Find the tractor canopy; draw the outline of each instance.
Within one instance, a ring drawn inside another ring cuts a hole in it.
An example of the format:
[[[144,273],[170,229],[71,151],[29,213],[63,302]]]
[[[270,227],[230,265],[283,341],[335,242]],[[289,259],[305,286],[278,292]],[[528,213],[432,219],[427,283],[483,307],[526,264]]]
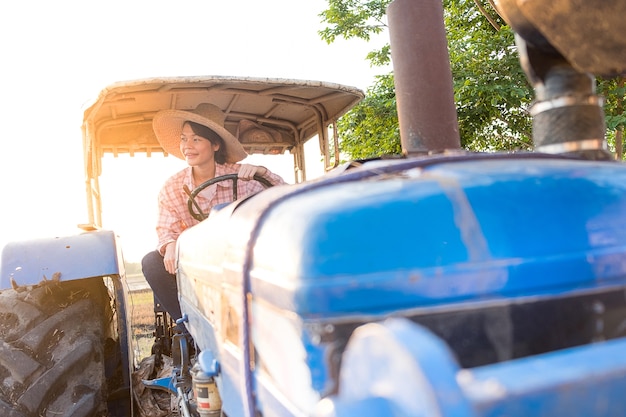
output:
[[[226,113],[225,128],[239,139],[248,154],[281,155],[287,152],[293,154],[295,182],[306,181],[306,170],[304,154],[304,143],[317,135],[326,170],[338,165],[339,157],[336,134],[334,134],[334,157],[330,155],[329,128],[341,116],[361,100],[365,95],[357,88],[319,81],[219,76],[153,78],[115,83],[103,89],[95,101],[86,108],[82,124],[89,224],[80,226],[86,229],[102,227],[99,181],[102,169],[102,158],[106,152],[113,155],[142,153],[148,156],[157,153],[167,156],[153,132],[152,119],[158,111],[166,109],[193,110],[199,103],[212,103]],[[257,128],[272,131],[271,135],[238,135],[238,128],[242,119],[254,123]]]

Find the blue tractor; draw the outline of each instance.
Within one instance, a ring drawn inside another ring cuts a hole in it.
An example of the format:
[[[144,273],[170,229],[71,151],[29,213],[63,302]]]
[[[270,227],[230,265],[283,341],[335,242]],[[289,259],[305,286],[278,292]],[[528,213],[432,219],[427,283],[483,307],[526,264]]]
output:
[[[123,263],[114,233],[101,230],[98,183],[100,151],[162,153],[151,131],[151,116],[163,108],[190,109],[208,100],[227,111],[227,125],[234,132],[242,119],[281,131],[280,140],[243,144],[249,153],[293,153],[297,184],[270,188],[254,196],[214,209],[203,222],[183,232],[177,244],[179,297],[183,324],[194,340],[168,330],[158,333],[168,341],[161,350],[173,358],[172,374],[140,383],[175,397],[173,411],[182,416],[303,416],[326,417],[361,416],[626,416],[626,362],[620,358],[626,346],[626,167],[607,150],[601,97],[596,94],[593,74],[616,77],[626,71],[626,39],[605,28],[617,27],[626,5],[621,1],[563,0],[499,0],[494,5],[516,32],[521,63],[537,95],[532,108],[535,152],[475,154],[460,149],[440,1],[394,0],[388,8],[403,156],[339,164],[330,155],[328,126],[364,96],[358,89],[321,82],[213,77],[144,80],[111,86],[85,111],[85,149],[91,230],[77,236],[9,244],[2,253],[2,334],[0,408],[8,416],[53,415],[131,415],[131,379],[136,363],[129,351]],[[303,142],[317,135],[329,173],[315,181],[305,181]],[[89,320],[74,330],[76,313]],[[68,375],[58,383],[42,384],[58,375]]]
[[[363,92],[355,88],[321,81],[216,76],[154,78],[120,82],[106,87],[84,111],[83,137],[88,220],[77,235],[12,242],[3,247],[1,262],[0,301],[1,326],[0,373],[3,383],[0,389],[0,415],[5,416],[117,416],[143,415],[141,407],[133,407],[138,391],[132,387],[143,358],[136,356],[136,344],[132,332],[132,289],[127,280],[121,242],[115,231],[104,229],[100,178],[103,173],[104,155],[145,155],[155,158],[165,154],[152,129],[152,118],[160,109],[193,109],[200,103],[211,102],[226,112],[225,127],[236,135],[243,120],[247,129],[244,135],[238,135],[249,155],[293,157],[293,177],[290,182],[300,183],[306,180],[306,151],[311,153],[309,139],[319,139],[318,149],[328,170],[338,164],[338,156],[331,153],[333,139],[331,124],[363,98]],[[179,346],[170,318],[157,302],[155,306],[154,355],[175,356]],[[165,383],[166,392],[174,386]],[[159,388],[158,383],[144,385]]]

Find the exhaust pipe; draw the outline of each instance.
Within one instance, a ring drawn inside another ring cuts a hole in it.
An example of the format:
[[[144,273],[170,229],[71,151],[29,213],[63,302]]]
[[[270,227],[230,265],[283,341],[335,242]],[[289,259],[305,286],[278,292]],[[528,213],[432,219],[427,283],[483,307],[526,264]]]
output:
[[[557,30],[541,21],[549,18],[554,20],[550,12],[556,13],[569,4],[574,21],[590,22],[583,28],[591,30],[598,14],[603,18],[613,18],[605,9],[593,14],[603,0],[594,0],[590,6],[581,6],[581,0],[560,0],[557,7],[552,2],[511,0],[495,0],[498,11],[517,33],[516,38],[522,66],[535,92],[536,101],[530,110],[533,120],[533,140],[536,151],[559,154],[570,154],[592,160],[609,160],[615,158],[608,150],[605,135],[603,100],[595,93],[595,80],[592,74],[580,68],[585,56],[593,55],[594,51],[583,48],[575,41],[579,27],[565,18]],[[387,8],[399,123],[403,151],[405,155],[430,153],[460,148],[457,118],[441,0],[394,0]],[[559,36],[572,40],[564,45],[573,50],[571,63],[547,39],[559,39]],[[537,23],[527,19],[521,8],[532,6],[539,9],[532,17]],[[618,61],[621,65],[615,69],[624,71],[626,62]],[[613,49],[607,48],[606,54],[611,57]],[[576,12],[577,8],[571,5],[583,7],[583,12]],[[551,36],[547,38],[539,26]],[[626,46],[626,37],[620,45]]]
[[[453,85],[443,15],[443,8],[441,0],[394,0],[387,9],[398,114],[403,154],[408,155],[433,153],[449,149],[460,149],[460,144],[456,109],[454,101]]]
[[[579,72],[558,53],[546,52],[528,44],[518,35],[516,41],[520,55],[522,66],[535,92],[535,101],[529,110],[533,120],[533,139],[535,151],[556,154],[568,154],[592,160],[610,160],[614,158],[608,150],[605,135],[605,124],[602,98],[595,93],[595,79],[592,74]]]
[[[626,57],[622,49],[626,46],[626,37],[613,38],[613,33],[605,30],[621,16],[614,11],[614,6],[624,7],[623,2],[599,0],[559,0],[547,2],[540,0],[495,0],[497,11],[516,33],[516,42],[522,67],[535,92],[535,101],[530,110],[533,120],[533,143],[536,151],[557,154],[568,154],[594,160],[610,160],[615,158],[608,150],[605,135],[605,124],[602,98],[596,94],[593,72],[618,74],[626,68]],[[596,38],[606,36],[609,32],[611,40],[600,42]],[[580,37],[593,38],[594,42],[582,42]]]

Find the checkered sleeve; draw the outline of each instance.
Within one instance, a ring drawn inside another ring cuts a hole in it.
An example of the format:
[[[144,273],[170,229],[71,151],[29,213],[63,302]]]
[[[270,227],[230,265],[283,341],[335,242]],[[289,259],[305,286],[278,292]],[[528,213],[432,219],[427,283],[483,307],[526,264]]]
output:
[[[157,222],[158,248],[161,252],[165,245],[176,240],[181,233],[189,226],[187,217],[185,214],[187,210],[185,201],[182,196],[182,181],[180,173],[167,180],[163,187],[162,187],[158,196],[158,217]]]
[[[182,189],[185,182],[185,175],[189,176],[189,172],[183,170],[168,179],[160,190],[158,197],[158,217],[157,221],[158,249],[163,254],[163,249],[168,243],[176,241],[180,235],[185,229],[199,223],[189,212],[187,201],[189,199]],[[203,193],[196,196],[196,202],[200,207],[203,213],[208,214],[214,205],[233,202],[233,195],[232,182],[226,181],[210,187]],[[243,198],[264,190],[265,186],[256,181],[238,180],[237,185],[238,198]],[[216,169],[216,177],[239,172],[240,164],[217,164]],[[285,184],[284,180],[279,176],[267,170],[263,176],[273,185]]]
[[[258,181],[250,180],[252,181],[241,181],[242,184],[245,190],[241,194],[241,196],[254,194],[264,190],[266,187]],[[285,184],[285,181],[278,175],[273,173],[266,168],[266,173],[262,177],[268,180],[274,186],[278,185]]]

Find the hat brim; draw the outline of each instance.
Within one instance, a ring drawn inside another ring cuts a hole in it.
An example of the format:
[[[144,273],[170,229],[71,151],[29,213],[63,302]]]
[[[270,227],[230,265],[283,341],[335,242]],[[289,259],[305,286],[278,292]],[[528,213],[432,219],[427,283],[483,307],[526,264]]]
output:
[[[235,163],[244,159],[248,156],[238,139],[222,126],[207,118],[189,111],[169,109],[160,111],[154,116],[152,124],[154,132],[160,144],[165,152],[183,160],[185,159],[180,149],[180,141],[183,124],[187,121],[194,122],[205,126],[209,128],[219,135],[224,140],[225,150],[226,162]]]

